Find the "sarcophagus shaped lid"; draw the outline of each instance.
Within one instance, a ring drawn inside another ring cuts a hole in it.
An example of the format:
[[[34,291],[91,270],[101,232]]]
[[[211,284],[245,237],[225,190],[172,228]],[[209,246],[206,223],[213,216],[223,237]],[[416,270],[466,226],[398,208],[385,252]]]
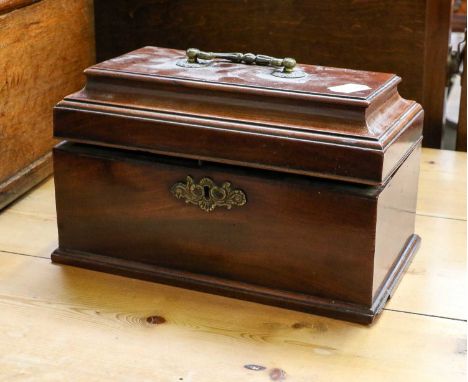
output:
[[[87,82],[84,89],[67,97],[55,107],[54,136],[69,140],[229,164],[375,185],[385,183],[420,141],[423,115],[421,107],[417,103],[403,99],[396,89],[401,79],[394,74],[377,73],[299,64],[295,66],[293,60],[251,55],[235,54],[218,55],[191,50],[188,55],[183,51],[152,47],[146,47],[93,66],[86,70]]]

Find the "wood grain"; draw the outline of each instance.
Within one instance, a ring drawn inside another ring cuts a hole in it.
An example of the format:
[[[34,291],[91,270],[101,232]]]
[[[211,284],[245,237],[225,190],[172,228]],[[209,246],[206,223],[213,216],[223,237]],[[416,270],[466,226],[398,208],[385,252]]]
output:
[[[4,14],[13,10],[21,8],[35,3],[42,0],[0,0],[0,15]]]
[[[465,153],[451,151],[426,149],[422,153],[419,184],[417,214],[466,220],[466,213],[467,209],[466,202],[466,163],[467,157]]]
[[[54,136],[72,141],[149,151],[167,155],[287,172],[375,185],[385,183],[414,148],[421,138],[423,112],[419,104],[399,97],[397,87],[400,79],[394,75],[305,65],[300,68],[307,76],[299,80],[279,79],[271,75],[272,68],[258,65],[245,65],[217,60],[206,68],[190,69],[176,64],[185,57],[185,51],[154,47],[145,47],[86,69],[86,86],[82,91],[69,95],[54,108]],[[350,95],[333,90],[333,86],[355,82],[369,87]]]
[[[416,216],[416,231],[422,238],[421,246],[412,263],[402,279],[397,291],[387,304],[386,308],[418,313],[467,320],[467,304],[466,293],[467,289],[466,270],[466,253],[467,249],[466,234],[466,221],[453,219],[440,218],[425,216]]]
[[[53,172],[52,153],[48,153],[33,162],[5,181],[3,183],[0,187],[0,210],[30,189],[33,186],[39,183],[46,178]]]
[[[162,382],[185,381],[272,381],[270,375],[283,376],[285,381],[418,381],[465,381],[466,324],[462,322],[387,311],[376,325],[371,328],[255,304],[63,266],[52,266],[47,260],[7,254],[0,254],[0,349],[9,349],[3,353],[0,362],[0,378],[89,381],[157,380]],[[257,371],[247,369],[244,365],[259,365],[266,369]]]
[[[51,259],[72,265],[73,254],[67,260],[59,256],[75,251],[89,253],[88,264],[92,269],[93,254],[106,256],[165,268],[168,272],[180,270],[188,272],[183,278],[173,273],[172,282],[194,280],[188,286],[202,289],[209,284],[219,293],[230,290],[233,297],[240,287],[225,285],[216,289],[217,283],[232,281],[250,284],[250,297],[259,297],[277,291],[285,292],[278,303],[286,304],[290,300],[298,300],[300,296],[288,297],[288,293],[304,293],[312,301],[314,296],[323,298],[322,305],[329,303],[329,310],[335,310],[339,301],[356,304],[368,309],[386,301],[379,293],[400,256],[411,253],[406,249],[413,247],[414,217],[419,156],[419,149],[415,150],[385,187],[371,188],[260,171],[173,159],[74,144],[66,143],[54,148],[56,197],[59,233],[59,251]],[[197,181],[205,176],[218,182],[226,180],[245,191],[248,202],[244,206],[230,210],[220,209],[209,214],[174,197],[169,191],[176,181],[184,181],[188,173]],[[159,272],[154,281],[170,281]],[[130,269],[132,264],[121,263],[118,269]],[[257,291],[256,286],[270,290]],[[151,275],[151,268],[147,267],[146,274]],[[197,277],[212,276],[210,280]],[[101,264],[111,259],[101,259]],[[133,222],[129,227],[124,221]],[[309,305],[303,300],[304,309]],[[238,293],[241,299],[246,293]]]
[[[8,209],[4,210],[5,213],[13,213],[31,216],[38,216],[47,218],[49,220],[56,220],[55,195],[54,178],[52,176],[40,185],[37,186],[24,195],[9,206]]]
[[[8,210],[0,214],[0,250],[42,257],[48,258],[57,245],[57,237],[56,218],[48,214],[42,215],[38,213],[12,211]]]
[[[282,56],[292,56],[302,63],[395,73],[403,78],[401,93],[404,98],[413,99],[421,103],[426,111],[425,144],[431,147],[439,147],[443,118],[445,75],[450,17],[450,0],[399,0],[361,1],[339,0],[332,1],[310,0],[243,0],[241,4],[236,0],[224,0],[215,2],[208,0],[176,1],[160,0],[141,0],[130,2],[123,0],[101,0],[95,2],[97,56],[99,61],[111,58],[146,45],[152,45],[180,49],[194,47],[211,51],[230,51],[250,52]]]
[[[421,169],[419,181],[417,214],[466,220],[466,169],[467,153],[424,148],[421,153]],[[46,215],[52,218],[56,216],[55,207],[55,191],[52,178],[24,198],[11,206],[7,211],[14,211],[18,213]]]
[[[92,4],[92,0],[44,0],[0,16],[0,98],[2,102],[0,113],[0,192],[8,186],[3,183],[14,177],[35,161],[49,152],[54,143],[52,136],[52,106],[65,95],[80,88],[83,83],[82,71],[94,61],[94,42]],[[49,175],[50,171],[39,179],[37,175],[29,180],[40,180]],[[37,183],[31,181],[28,189]],[[24,186],[17,194],[24,190]]]

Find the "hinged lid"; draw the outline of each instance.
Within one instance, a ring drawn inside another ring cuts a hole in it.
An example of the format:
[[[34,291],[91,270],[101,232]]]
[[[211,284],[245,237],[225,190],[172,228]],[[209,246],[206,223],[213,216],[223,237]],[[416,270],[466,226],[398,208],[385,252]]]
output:
[[[401,78],[394,75],[299,64],[297,69],[304,73],[305,77],[293,78],[272,76],[272,67],[239,64],[221,60],[197,67],[177,65],[185,58],[185,52],[155,47],[146,47],[91,67],[85,71],[87,83],[84,89],[67,97],[55,107],[55,136],[76,141],[148,151],[162,154],[335,179],[367,184],[380,184],[386,181],[421,139],[422,109],[416,102],[402,99],[396,90]]]

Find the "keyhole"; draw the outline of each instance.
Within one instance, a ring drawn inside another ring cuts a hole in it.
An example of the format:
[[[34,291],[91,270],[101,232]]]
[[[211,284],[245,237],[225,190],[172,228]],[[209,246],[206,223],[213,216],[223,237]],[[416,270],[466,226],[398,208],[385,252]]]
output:
[[[204,186],[203,189],[204,193],[204,197],[205,199],[209,199],[210,195],[210,187],[208,186]]]

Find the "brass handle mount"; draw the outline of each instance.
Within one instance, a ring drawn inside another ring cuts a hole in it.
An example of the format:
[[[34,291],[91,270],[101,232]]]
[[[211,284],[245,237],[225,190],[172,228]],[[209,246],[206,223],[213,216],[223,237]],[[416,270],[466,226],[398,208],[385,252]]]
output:
[[[189,48],[186,52],[186,59],[177,61],[177,65],[182,67],[195,68],[205,67],[209,65],[211,61],[219,59],[222,60],[227,60],[234,63],[251,65],[270,66],[278,69],[271,73],[276,77],[291,78],[299,78],[307,76],[304,72],[296,69],[297,61],[293,58],[288,57],[282,58],[277,58],[265,55],[246,53],[223,53],[205,52],[195,48]]]

